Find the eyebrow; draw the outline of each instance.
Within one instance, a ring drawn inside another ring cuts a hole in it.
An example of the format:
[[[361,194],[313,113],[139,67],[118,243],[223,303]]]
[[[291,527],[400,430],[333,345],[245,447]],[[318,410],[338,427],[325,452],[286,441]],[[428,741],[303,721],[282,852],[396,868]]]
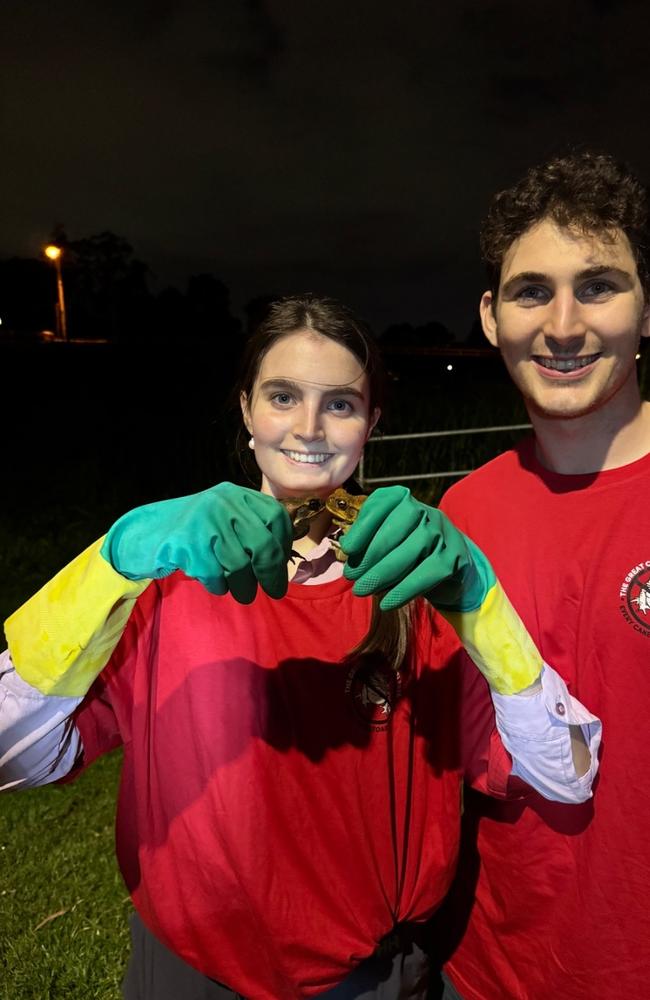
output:
[[[577,281],[581,281],[602,276],[606,274],[614,275],[630,283],[633,283],[633,276],[630,272],[616,266],[603,263],[594,265],[579,272],[576,276]],[[552,277],[542,272],[524,271],[511,277],[503,286],[501,293],[508,294],[517,285],[523,283],[552,283]]]
[[[284,389],[298,392],[302,391],[302,385],[314,385],[323,387],[321,383],[315,383],[305,380],[301,383],[280,377],[271,377],[262,382],[260,388],[267,390],[271,388]],[[365,399],[364,394],[354,387],[347,385],[342,385],[324,389],[325,394],[331,396],[351,396],[363,400]]]

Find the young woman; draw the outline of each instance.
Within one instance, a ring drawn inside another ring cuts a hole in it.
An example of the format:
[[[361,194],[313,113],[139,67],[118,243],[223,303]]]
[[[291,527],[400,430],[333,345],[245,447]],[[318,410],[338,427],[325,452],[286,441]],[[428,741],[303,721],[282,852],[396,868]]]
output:
[[[6,786],[41,784],[64,777],[121,743],[125,752],[117,820],[117,858],[135,904],[134,949],[124,988],[128,1000],[240,996],[258,1000],[283,1000],[323,994],[333,998],[425,998],[428,973],[417,930],[443,899],[452,878],[458,845],[461,780],[505,785],[512,763],[497,739],[490,762],[474,760],[470,746],[494,720],[471,718],[471,691],[485,682],[463,651],[454,629],[430,607],[443,606],[494,689],[500,728],[519,769],[541,790],[567,800],[589,797],[593,765],[587,753],[586,775],[577,777],[568,723],[597,722],[567,696],[566,736],[561,741],[538,694],[541,661],[480,552],[436,511],[417,502],[401,487],[375,491],[343,538],[332,539],[328,497],[349,480],[380,413],[381,363],[367,329],[345,308],[328,300],[305,297],[277,302],[251,342],[240,393],[243,420],[261,477],[260,491],[224,483],[193,496],[148,505],[130,512],[6,622],[9,650],[3,660]],[[398,664],[375,652],[356,654],[371,620],[371,593],[380,593],[383,608],[396,608],[424,593],[409,615],[406,647]],[[509,728],[534,730],[540,767]],[[315,500],[299,532],[289,516],[305,497]],[[554,755],[565,777],[548,778],[549,759]],[[511,696],[532,684],[531,697]],[[345,571],[339,548],[349,553]]]

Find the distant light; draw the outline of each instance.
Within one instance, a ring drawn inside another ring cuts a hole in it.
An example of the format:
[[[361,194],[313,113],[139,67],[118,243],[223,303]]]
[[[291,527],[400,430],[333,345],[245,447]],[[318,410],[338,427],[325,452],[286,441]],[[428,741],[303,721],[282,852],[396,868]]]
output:
[[[638,353],[635,355],[635,359],[638,360],[640,359],[641,355],[642,354]]]
[[[44,251],[46,256],[53,261],[58,259],[61,255],[61,248],[53,245],[48,245]]]
[[[451,371],[453,370],[453,366],[452,364],[448,364],[446,367],[447,371]]]

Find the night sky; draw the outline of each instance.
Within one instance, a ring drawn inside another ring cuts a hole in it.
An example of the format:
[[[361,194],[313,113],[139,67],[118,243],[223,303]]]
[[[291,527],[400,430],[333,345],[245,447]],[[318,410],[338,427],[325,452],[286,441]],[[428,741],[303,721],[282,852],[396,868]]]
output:
[[[35,256],[56,222],[74,239],[109,229],[129,239],[138,257],[151,265],[153,290],[200,272],[214,272],[230,287],[235,311],[255,295],[309,290],[337,295],[369,317],[380,330],[390,322],[441,320],[462,338],[470,329],[482,283],[477,247],[478,224],[491,193],[514,180],[526,166],[573,143],[598,145],[631,162],[645,178],[650,172],[650,83],[647,3],[636,0],[584,0],[530,4],[506,0],[431,2],[363,0],[159,0],[7,0],[0,6],[0,166],[3,196],[0,255]]]

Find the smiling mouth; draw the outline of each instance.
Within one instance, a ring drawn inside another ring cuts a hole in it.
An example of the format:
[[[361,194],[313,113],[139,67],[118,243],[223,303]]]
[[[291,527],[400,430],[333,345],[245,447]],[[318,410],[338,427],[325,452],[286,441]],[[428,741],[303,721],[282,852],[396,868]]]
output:
[[[329,459],[332,457],[332,453],[307,453],[295,451],[283,450],[281,452],[293,461],[303,464],[322,465]]]
[[[532,357],[534,361],[544,368],[562,373],[563,372],[571,373],[591,365],[601,357],[600,352],[592,355],[567,358],[536,356]]]

